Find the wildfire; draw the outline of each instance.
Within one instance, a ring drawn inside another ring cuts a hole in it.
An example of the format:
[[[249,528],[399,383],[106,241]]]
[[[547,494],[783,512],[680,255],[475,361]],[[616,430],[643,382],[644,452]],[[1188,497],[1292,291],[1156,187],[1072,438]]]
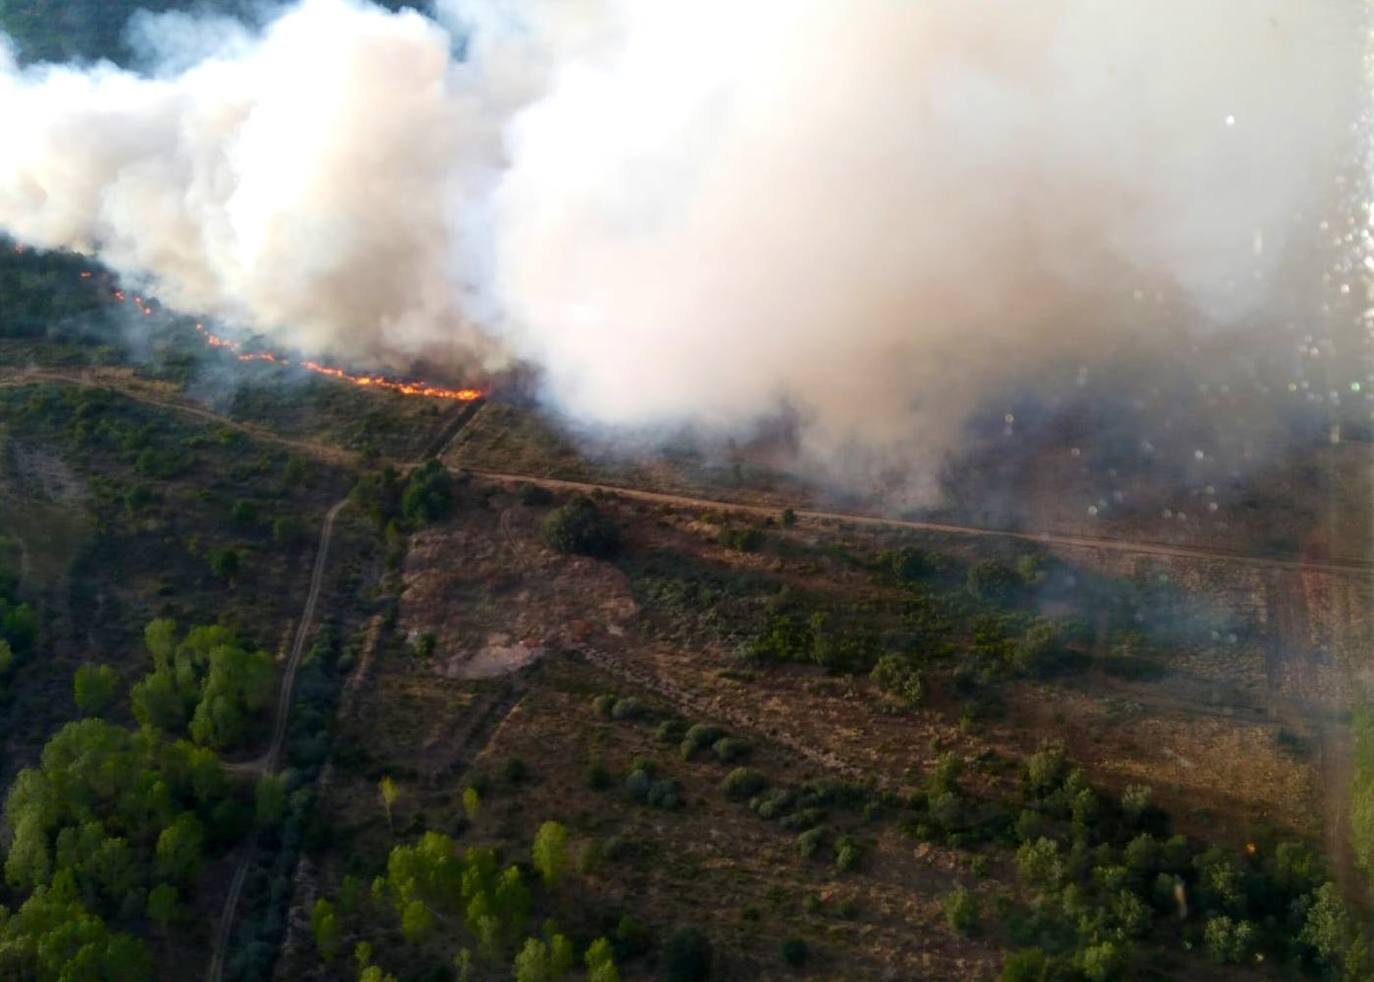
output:
[[[210,347],[224,349],[234,354],[239,361],[247,362],[258,361],[281,365],[292,365],[310,372],[343,381],[356,386],[396,392],[405,395],[441,399],[460,402],[469,402],[482,398],[481,390],[473,388],[447,388],[423,382],[407,382],[376,375],[356,374],[309,360],[294,362],[269,352],[241,352],[239,343],[213,334],[200,322],[194,326]]]
[[[475,388],[447,388],[420,381],[402,381],[378,375],[350,373],[342,369],[307,360],[294,362],[271,352],[242,352],[240,343],[214,334],[201,323],[196,323],[195,328],[209,347],[230,351],[240,362],[264,362],[286,366],[293,365],[306,371],[336,379],[356,386],[390,391],[409,396],[416,396],[462,402],[472,402],[482,397],[482,391]],[[154,314],[153,301],[138,296],[128,297],[124,291],[113,288],[109,293],[116,302],[125,303],[130,301],[145,317]],[[79,278],[90,279],[92,274],[83,270]]]

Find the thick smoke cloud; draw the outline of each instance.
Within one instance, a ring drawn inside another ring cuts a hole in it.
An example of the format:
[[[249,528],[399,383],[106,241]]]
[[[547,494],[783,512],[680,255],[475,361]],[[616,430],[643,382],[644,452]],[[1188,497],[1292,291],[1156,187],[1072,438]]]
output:
[[[1181,344],[1194,332],[1239,331],[1248,344],[1322,304],[1331,260],[1319,222],[1344,228],[1357,136],[1352,127],[1370,88],[1362,64],[1369,17],[1363,0],[1155,0],[1006,3],[791,0],[440,2],[438,21],[343,0],[305,0],[253,37],[228,31],[221,51],[183,19],[162,35],[161,71],[138,77],[109,67],[0,70],[0,227],[33,244],[91,249],[124,274],[147,276],[168,303],[234,320],[303,347],[392,361],[426,353],[493,370],[516,358],[538,364],[549,400],[585,421],[640,426],[692,422],[733,431],[780,410],[798,415],[809,457],[846,471],[896,459],[927,465],[957,441],[963,420],[997,390],[1057,362],[1091,363],[1144,336]]]

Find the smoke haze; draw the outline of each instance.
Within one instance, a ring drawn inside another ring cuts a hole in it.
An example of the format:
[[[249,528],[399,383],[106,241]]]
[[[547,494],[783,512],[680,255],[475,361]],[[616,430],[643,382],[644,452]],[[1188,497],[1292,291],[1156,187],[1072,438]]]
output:
[[[1126,343],[1174,346],[1232,331],[1241,347],[1263,348],[1283,326],[1313,318],[1351,277],[1334,259],[1354,229],[1369,17],[1363,0],[1155,0],[1006,3],[791,0],[440,2],[436,19],[345,0],[304,0],[256,31],[169,15],[137,22],[150,69],[18,65],[0,53],[0,228],[33,245],[90,251],[173,306],[261,331],[293,346],[394,365],[422,355],[481,372],[532,361],[552,404],[587,422],[644,427],[690,423],[734,433],[781,411],[799,418],[806,460],[851,476],[897,461],[927,493],[936,462],[990,395],[1058,364],[1108,362]]]

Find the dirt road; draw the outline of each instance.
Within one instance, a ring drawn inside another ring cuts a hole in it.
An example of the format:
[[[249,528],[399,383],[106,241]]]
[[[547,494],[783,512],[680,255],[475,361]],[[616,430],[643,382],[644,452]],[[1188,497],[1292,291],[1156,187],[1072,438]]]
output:
[[[330,508],[324,519],[306,601],[284,672],[277,707],[271,744],[263,758],[253,766],[238,768],[273,774],[277,769],[286,733],[294,681],[310,634],[327,563],[329,547],[336,519],[349,500],[345,497]],[[244,856],[235,871],[217,927],[207,979],[211,982],[220,982],[223,976],[224,962],[239,899],[249,869],[256,857],[255,845]]]
[[[1318,560],[1262,556],[1215,548],[1178,546],[1164,543],[1049,533],[1018,532],[942,523],[907,520],[870,515],[812,510],[796,510],[797,520],[821,523],[844,523],[874,527],[897,528],[978,537],[1003,538],[1043,544],[1165,557],[1231,561],[1265,568],[1287,570],[1315,570],[1338,573],[1374,573],[1374,563],[1350,560]],[[779,508],[662,493],[619,486],[470,469],[471,474],[506,484],[526,483],[557,491],[603,492],[631,500],[776,518]]]

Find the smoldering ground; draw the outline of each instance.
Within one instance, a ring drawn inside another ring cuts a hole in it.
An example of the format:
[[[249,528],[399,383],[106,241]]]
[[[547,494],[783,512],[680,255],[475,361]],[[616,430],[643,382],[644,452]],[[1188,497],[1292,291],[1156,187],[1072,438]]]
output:
[[[687,425],[717,438],[749,434],[761,419],[795,418],[798,466],[839,486],[900,486],[904,503],[937,500],[949,459],[969,444],[971,421],[1017,415],[1007,404],[1054,406],[1064,377],[1172,372],[1152,387],[1187,399],[1140,410],[1142,434],[1190,411],[1227,443],[1234,418],[1262,458],[1283,442],[1265,438],[1337,391],[1349,413],[1353,384],[1368,382],[1363,323],[1368,4],[1352,0],[999,4],[756,0],[750,3],[449,0],[432,15],[387,12],[357,0],[306,0],[240,30],[204,29],[193,19],[143,19],[142,73],[104,66],[21,66],[11,54],[0,71],[0,227],[32,245],[91,251],[120,274],[146,277],[169,306],[215,316],[293,346],[393,366],[421,357],[487,373],[520,362],[536,365],[544,400],[582,425],[658,432]],[[1229,387],[1220,410],[1200,385]]]

